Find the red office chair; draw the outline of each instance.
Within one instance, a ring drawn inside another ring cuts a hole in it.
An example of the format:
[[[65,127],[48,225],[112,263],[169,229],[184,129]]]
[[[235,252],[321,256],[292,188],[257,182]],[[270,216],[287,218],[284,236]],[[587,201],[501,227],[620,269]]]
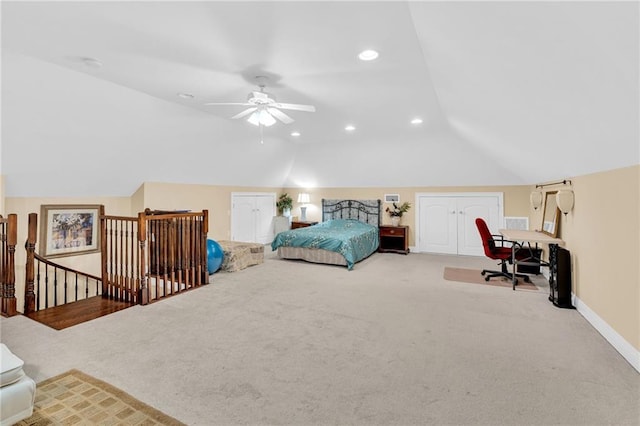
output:
[[[505,277],[513,281],[513,274],[517,277],[523,278],[525,282],[530,282],[529,276],[522,274],[518,274],[514,272],[508,272],[507,267],[507,263],[513,263],[512,252],[512,245],[516,246],[517,259],[522,258],[517,249],[519,245],[517,242],[506,240],[500,235],[492,235],[483,218],[477,218],[475,222],[481,237],[485,255],[489,258],[500,261],[501,271],[482,270],[481,274],[484,276],[486,281],[494,277]]]

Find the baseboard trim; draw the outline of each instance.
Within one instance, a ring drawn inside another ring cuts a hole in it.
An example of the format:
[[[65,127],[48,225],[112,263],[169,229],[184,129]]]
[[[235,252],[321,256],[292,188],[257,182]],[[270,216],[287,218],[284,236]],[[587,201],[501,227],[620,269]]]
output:
[[[631,365],[634,368],[640,373],[640,351],[634,347],[628,342],[600,317],[583,302],[572,293],[572,297],[573,305],[582,316],[609,342]]]

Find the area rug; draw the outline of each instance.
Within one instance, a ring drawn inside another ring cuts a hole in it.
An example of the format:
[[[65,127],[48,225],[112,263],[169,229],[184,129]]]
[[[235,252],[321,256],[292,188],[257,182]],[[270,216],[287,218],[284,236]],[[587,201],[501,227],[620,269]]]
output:
[[[489,285],[512,288],[512,281],[503,277],[497,277],[493,278],[488,281],[485,281],[485,277],[481,275],[481,270],[459,268],[445,267],[444,272],[444,279],[450,281]],[[520,277],[516,289],[530,290],[535,291],[540,290],[532,283],[526,283]]]
[[[32,416],[16,424],[20,426],[73,425],[185,425],[177,420],[137,400],[128,394],[102,381],[76,370],[70,371],[46,380],[37,385],[34,412]]]

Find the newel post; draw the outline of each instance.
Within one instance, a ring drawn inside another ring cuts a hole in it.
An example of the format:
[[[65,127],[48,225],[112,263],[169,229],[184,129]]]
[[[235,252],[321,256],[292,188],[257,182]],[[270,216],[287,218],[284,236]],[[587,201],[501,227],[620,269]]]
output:
[[[208,223],[208,210],[203,210],[203,214],[202,231],[200,239],[201,249],[200,248],[201,258],[201,278],[203,284],[208,284],[209,282],[208,266],[207,261],[207,245]]]
[[[7,316],[13,316],[17,314],[17,305],[15,295],[15,248],[17,241],[17,214],[9,214],[7,219],[6,240],[7,255],[5,267],[4,281],[1,283],[4,288],[2,302],[3,300],[2,313]]]
[[[146,254],[146,218],[144,212],[140,212],[138,215],[138,229],[139,251],[139,260],[140,258],[139,266],[140,288],[140,293],[138,298],[139,304],[144,305],[149,304],[149,291],[147,283],[146,262],[147,259]]]
[[[102,297],[107,297],[111,298],[111,295],[109,293],[109,279],[107,265],[108,258],[107,253],[107,219],[105,216],[105,212],[104,205],[100,205],[99,209],[100,225],[100,232],[101,266],[101,291]]]
[[[28,230],[27,239],[25,244],[26,254],[25,281],[24,315],[36,311],[35,300],[34,282],[35,260],[35,248],[37,240],[37,213],[30,213],[28,216]]]

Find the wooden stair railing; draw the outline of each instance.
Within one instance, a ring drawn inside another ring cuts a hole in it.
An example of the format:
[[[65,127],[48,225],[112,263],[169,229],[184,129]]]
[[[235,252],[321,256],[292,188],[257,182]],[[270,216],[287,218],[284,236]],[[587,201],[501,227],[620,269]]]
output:
[[[58,264],[40,256],[35,251],[37,236],[37,214],[31,212],[29,216],[27,241],[25,245],[27,255],[25,277],[25,294],[24,315],[34,312],[89,298],[89,297],[102,295],[102,281],[101,277],[75,270]]]
[[[140,304],[146,304],[153,301],[189,290],[208,283],[206,244],[208,228],[208,214],[206,210],[196,213],[182,212],[152,211],[147,209],[135,218],[101,215],[103,295]]]
[[[7,218],[0,217],[0,313],[4,316],[13,316],[17,314],[17,302],[15,296],[15,247],[17,243],[17,214],[9,214]]]
[[[37,254],[35,249],[37,240],[37,213],[29,213],[28,234],[25,246],[27,254],[25,277],[25,295],[24,314],[96,296],[137,304],[146,304],[156,300],[186,291],[208,283],[206,240],[208,229],[208,214],[206,210],[197,213],[145,211],[136,217],[106,216],[101,205],[100,214],[101,277],[86,273],[55,263]],[[2,296],[4,314],[5,294],[14,294],[14,285],[5,285],[3,277]],[[7,274],[7,282],[15,278],[15,274]],[[11,252],[11,263],[13,266],[13,252]],[[15,296],[13,302],[15,312]]]

